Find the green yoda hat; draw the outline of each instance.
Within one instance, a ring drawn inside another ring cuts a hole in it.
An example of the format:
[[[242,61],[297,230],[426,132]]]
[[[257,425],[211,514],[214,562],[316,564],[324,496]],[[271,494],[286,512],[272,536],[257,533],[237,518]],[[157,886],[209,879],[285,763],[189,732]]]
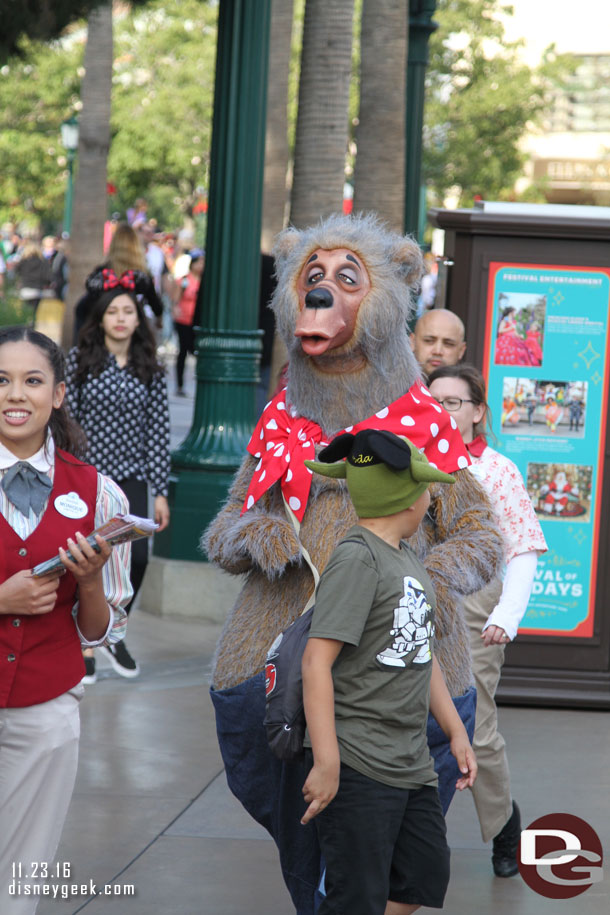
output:
[[[426,457],[408,439],[383,430],[366,429],[355,434],[345,433],[338,436],[319,453],[319,461],[305,460],[305,465],[311,470],[328,477],[346,479],[348,490],[358,517],[365,518],[388,516],[410,507],[426,489],[431,482],[455,483],[455,478],[431,465]]]

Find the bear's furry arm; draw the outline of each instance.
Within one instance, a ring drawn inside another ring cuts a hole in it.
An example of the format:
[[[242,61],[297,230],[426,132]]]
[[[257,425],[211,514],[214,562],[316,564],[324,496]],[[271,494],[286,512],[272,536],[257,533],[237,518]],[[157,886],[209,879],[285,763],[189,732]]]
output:
[[[503,540],[486,493],[468,469],[455,472],[456,483],[451,486],[436,484],[431,487],[431,514],[434,519],[434,541],[422,561],[430,575],[435,589],[437,604],[445,610],[438,615],[438,635],[443,638],[454,627],[453,615],[461,605],[461,597],[478,591],[495,578],[501,569],[504,557]]]
[[[285,513],[278,483],[265,493],[258,502],[241,516],[241,512],[257,461],[254,457],[247,455],[233,480],[226,503],[201,537],[201,545],[207,554],[209,560],[231,574],[241,574],[257,566],[270,580],[278,577],[286,568],[288,564],[302,561],[299,544],[293,528]]]

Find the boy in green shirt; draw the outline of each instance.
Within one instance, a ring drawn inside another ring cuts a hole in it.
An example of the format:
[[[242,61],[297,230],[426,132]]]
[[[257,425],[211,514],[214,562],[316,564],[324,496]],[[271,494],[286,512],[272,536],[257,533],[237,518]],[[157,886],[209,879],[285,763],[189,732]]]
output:
[[[463,724],[453,704],[433,652],[435,598],[427,571],[404,541],[416,531],[429,505],[429,482],[453,483],[455,478],[438,470],[409,442],[390,433],[368,429],[356,434],[342,434],[319,454],[320,462],[304,462],[314,472],[345,480],[359,520],[337,546],[320,580],[312,624],[302,666],[305,710],[308,730],[305,743],[311,750],[313,765],[302,790],[308,807],[301,821],[305,824],[315,817],[321,849],[326,863],[326,895],[318,915],[409,915],[422,905],[442,908],[449,877],[449,852],[435,773],[425,737],[429,709],[449,739],[462,776],[456,782],[460,791],[472,785],[476,776],[476,761]]]

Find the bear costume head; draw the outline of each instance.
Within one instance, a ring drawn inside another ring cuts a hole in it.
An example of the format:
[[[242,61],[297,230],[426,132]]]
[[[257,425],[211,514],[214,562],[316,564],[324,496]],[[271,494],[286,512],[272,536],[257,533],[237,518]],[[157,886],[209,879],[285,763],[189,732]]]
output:
[[[277,328],[289,352],[289,365],[287,400],[302,414],[318,423],[329,436],[353,422],[372,414],[403,394],[421,374],[408,340],[408,322],[414,312],[414,299],[423,271],[423,256],[415,240],[389,232],[374,215],[351,216],[334,215],[302,231],[290,227],[279,234],[274,250],[278,283],[270,305],[275,314]]]

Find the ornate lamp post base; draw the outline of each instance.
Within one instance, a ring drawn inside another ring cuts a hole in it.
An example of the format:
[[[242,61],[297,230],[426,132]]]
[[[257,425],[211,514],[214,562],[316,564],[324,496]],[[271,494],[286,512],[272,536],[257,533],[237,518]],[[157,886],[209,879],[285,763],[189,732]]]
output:
[[[171,506],[171,524],[165,531],[155,536],[154,551],[155,555],[166,558],[181,559],[201,562],[206,556],[197,548],[202,532],[218,511],[222,502],[225,497],[233,475],[233,471],[207,470],[209,471],[183,469],[173,469],[170,478],[169,498]]]

